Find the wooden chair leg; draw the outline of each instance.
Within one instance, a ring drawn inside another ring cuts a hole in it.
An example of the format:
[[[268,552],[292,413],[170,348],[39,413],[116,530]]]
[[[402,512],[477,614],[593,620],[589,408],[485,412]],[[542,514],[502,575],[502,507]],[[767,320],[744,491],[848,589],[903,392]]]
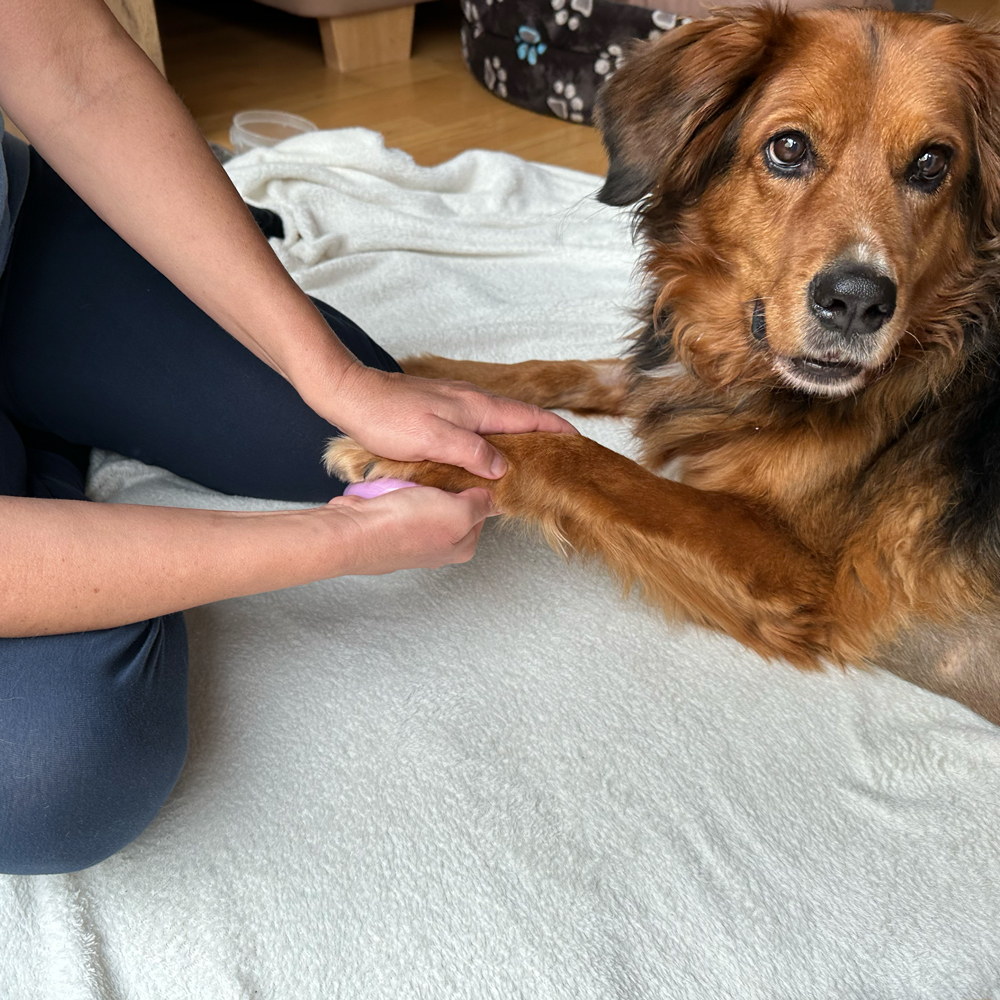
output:
[[[156,13],[153,0],[106,0],[107,5],[132,38],[143,50],[160,71],[164,74],[164,65]]]
[[[325,60],[328,66],[334,66],[344,73],[407,60],[411,53],[414,14],[414,5],[339,17],[318,18]]]

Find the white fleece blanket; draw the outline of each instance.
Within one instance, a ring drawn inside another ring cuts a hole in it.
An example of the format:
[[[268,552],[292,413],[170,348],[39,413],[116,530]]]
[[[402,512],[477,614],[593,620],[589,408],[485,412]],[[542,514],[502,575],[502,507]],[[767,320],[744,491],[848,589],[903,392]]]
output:
[[[490,528],[473,563],[445,570],[343,579],[192,611],[191,750],[179,787],[151,828],[121,854],[79,875],[0,879],[0,999],[5,1000],[328,1000],[649,999],[653,1000],[969,1000],[1000,997],[1000,731],[958,705],[879,673],[805,674],[761,660],[725,637],[671,624],[620,593],[598,569],[565,562],[533,539]],[[486,359],[607,355],[627,326],[635,252],[624,220],[591,200],[598,179],[482,151],[424,170],[362,129],[311,135],[236,159],[228,168],[245,196],[282,214],[288,235],[274,246],[301,285],[349,313],[395,354],[422,349]],[[91,489],[98,500],[234,508],[276,506],[220,496],[133,461],[105,455],[95,462]],[[627,436],[611,422],[579,423],[611,446],[626,447]]]

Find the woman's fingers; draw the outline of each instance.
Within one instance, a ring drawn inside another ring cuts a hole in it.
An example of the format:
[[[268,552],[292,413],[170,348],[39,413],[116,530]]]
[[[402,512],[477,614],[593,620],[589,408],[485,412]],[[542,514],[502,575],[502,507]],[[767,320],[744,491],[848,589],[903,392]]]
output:
[[[493,496],[485,488],[475,487],[466,490],[456,495],[472,502],[473,506],[471,512],[475,522],[480,524],[487,518],[491,516],[498,516],[501,512],[497,509]]]
[[[472,529],[468,533],[456,546],[454,551],[455,557],[452,561],[454,563],[465,563],[472,559],[475,553],[481,533],[484,522],[482,520]]]
[[[426,459],[463,468],[477,476],[491,480],[500,478],[507,470],[507,463],[501,454],[487,441],[476,433],[442,420],[437,425],[432,439],[426,446]]]
[[[575,434],[579,433],[571,423],[552,411],[526,403],[506,398],[481,394],[480,405],[485,401],[486,409],[475,429],[480,433],[528,433],[537,431]]]

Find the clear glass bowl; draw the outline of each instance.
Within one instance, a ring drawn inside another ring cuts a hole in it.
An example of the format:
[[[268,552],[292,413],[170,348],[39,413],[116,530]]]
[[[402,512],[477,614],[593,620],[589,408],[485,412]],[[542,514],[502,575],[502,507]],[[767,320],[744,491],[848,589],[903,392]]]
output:
[[[287,138],[317,130],[317,125],[306,118],[288,112],[262,109],[241,111],[234,116],[229,135],[234,154],[240,154],[255,148],[273,146]]]

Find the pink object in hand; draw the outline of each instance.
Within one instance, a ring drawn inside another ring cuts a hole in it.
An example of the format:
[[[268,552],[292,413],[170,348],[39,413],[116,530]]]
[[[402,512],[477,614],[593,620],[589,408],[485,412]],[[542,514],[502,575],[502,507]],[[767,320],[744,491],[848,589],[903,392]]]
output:
[[[350,484],[344,491],[344,496],[358,496],[365,499],[372,499],[395,490],[418,486],[413,482],[400,480],[392,478],[384,478]]]

